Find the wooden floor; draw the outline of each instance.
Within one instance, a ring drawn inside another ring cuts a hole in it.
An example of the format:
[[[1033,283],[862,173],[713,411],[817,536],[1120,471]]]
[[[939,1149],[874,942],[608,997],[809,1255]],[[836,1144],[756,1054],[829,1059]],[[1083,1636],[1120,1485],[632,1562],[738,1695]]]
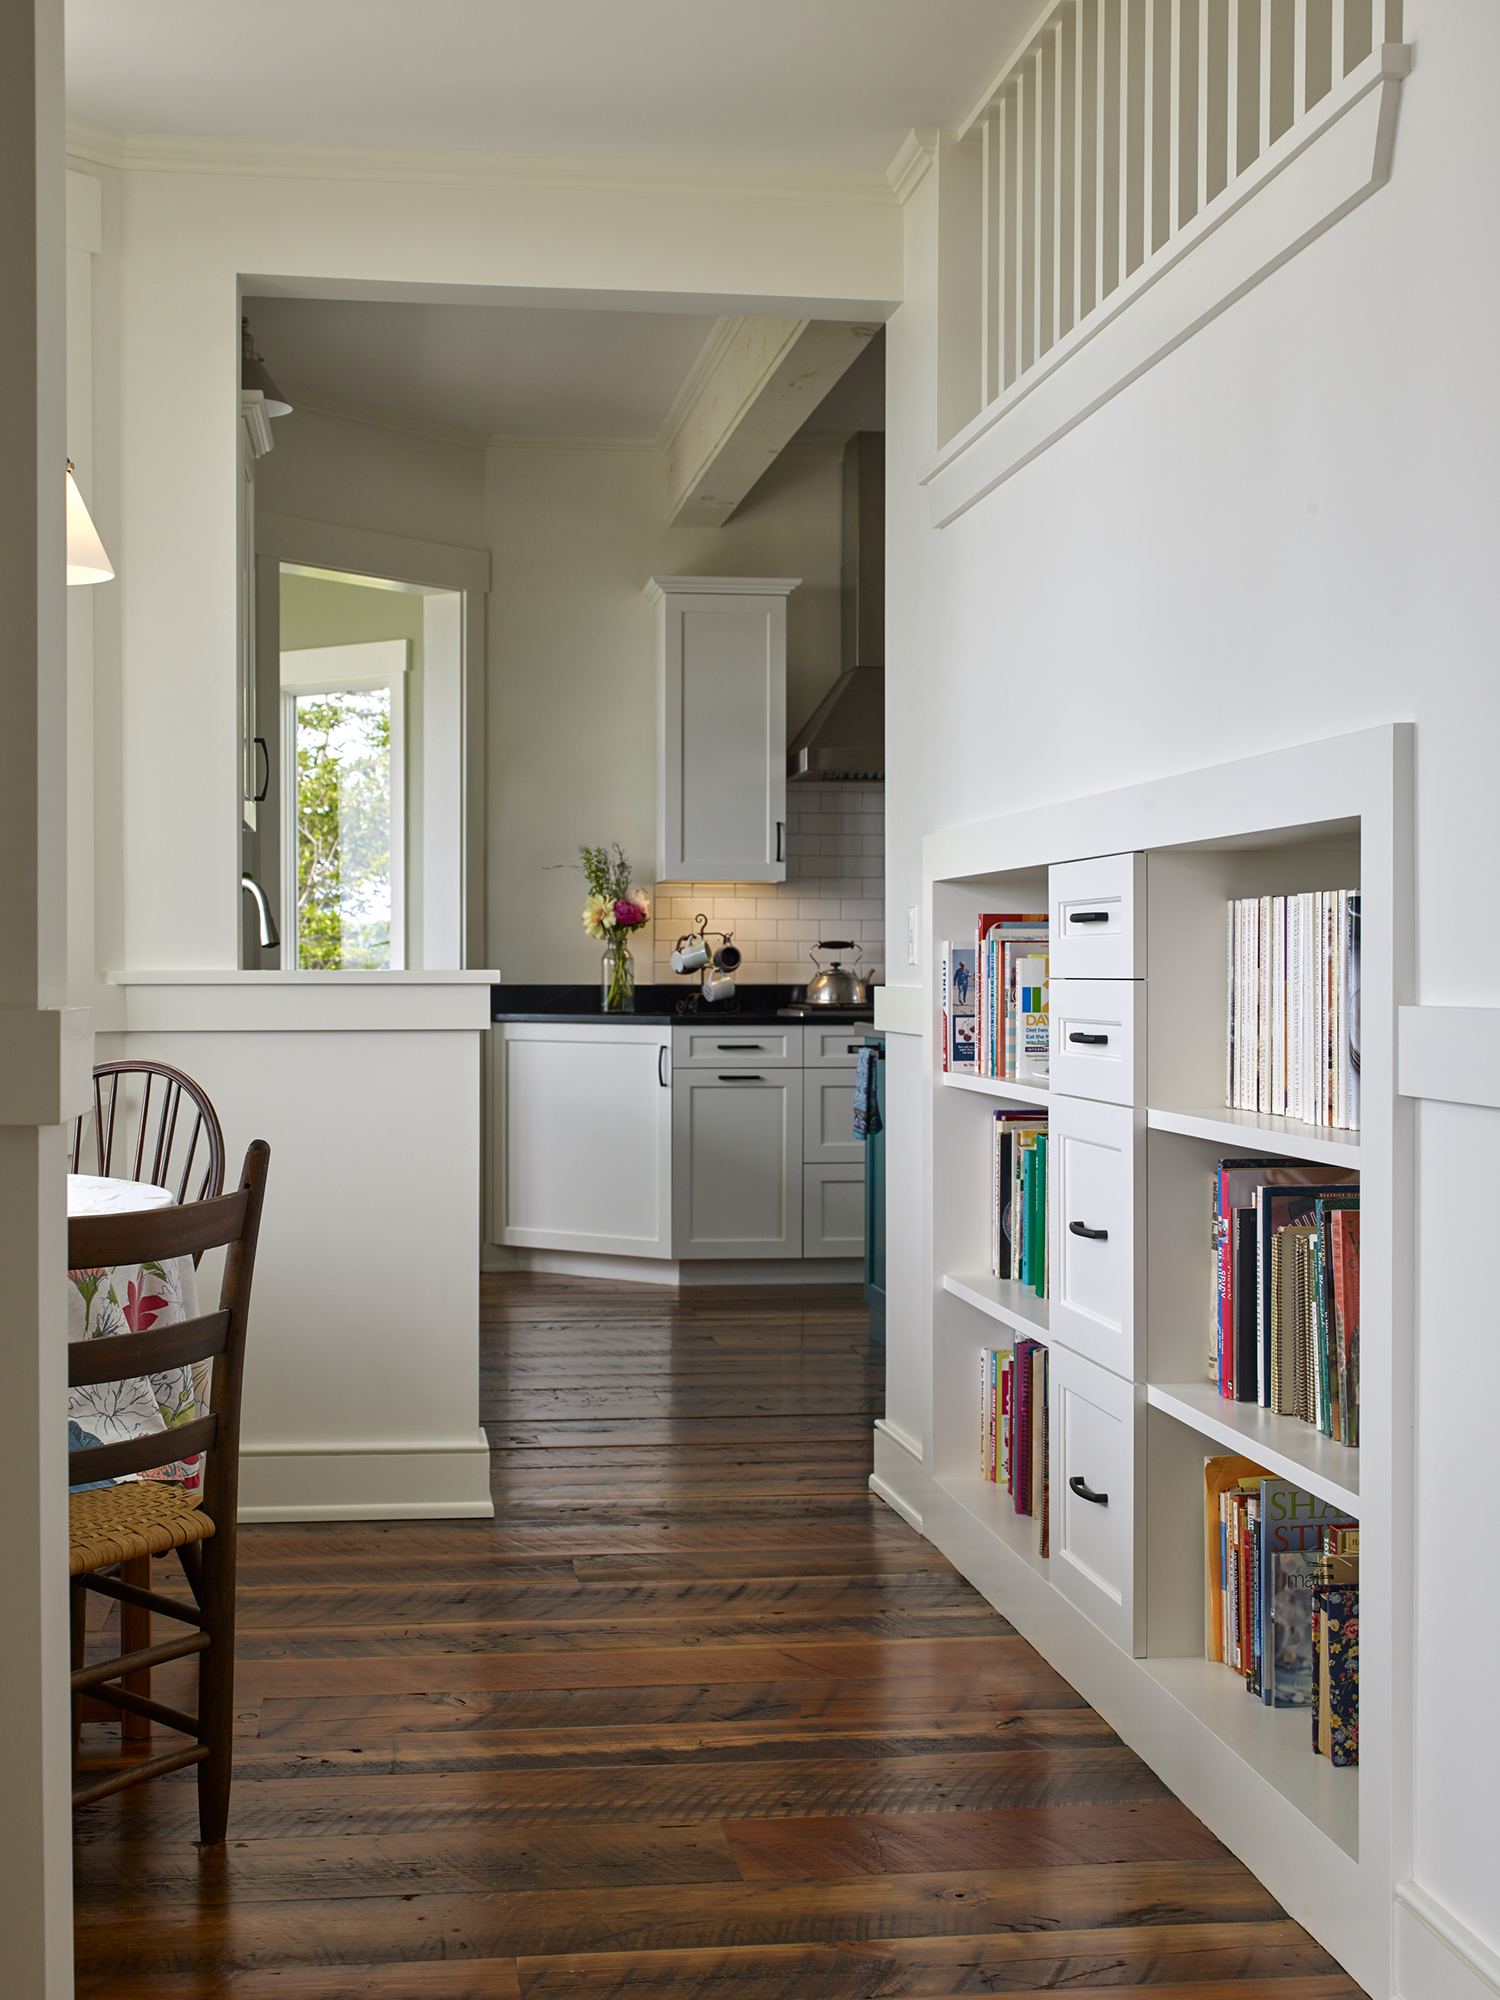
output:
[[[252,1528],[242,1535],[239,1606],[239,1759],[227,1847],[199,1855],[191,1775],[104,1801],[78,1814],[77,1992],[123,2000],[230,1993],[240,2000],[564,2000],[842,2000],[1169,1985],[1174,1999],[1342,2000],[1360,1990],[947,1562],[867,1491],[872,1416],[883,1407],[881,1360],[853,1288],[685,1292],[522,1277],[486,1280],[482,1415],[494,1447],[495,1522]]]

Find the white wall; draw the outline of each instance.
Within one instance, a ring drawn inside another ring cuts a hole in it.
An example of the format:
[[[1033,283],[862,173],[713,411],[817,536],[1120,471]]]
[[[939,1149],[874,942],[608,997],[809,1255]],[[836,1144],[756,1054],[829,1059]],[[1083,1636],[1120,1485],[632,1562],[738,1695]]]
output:
[[[230,967],[237,961],[239,921],[235,719],[235,471],[241,274],[263,273],[306,289],[490,288],[509,297],[580,291],[626,301],[663,293],[701,310],[763,310],[864,318],[900,293],[900,220],[892,207],[819,189],[722,193],[684,181],[678,188],[545,187],[491,182],[320,177],[302,161],[279,174],[245,169],[211,149],[120,172],[120,309],[112,332],[119,356],[122,830],[125,963],[137,967]],[[421,538],[443,539],[430,518]]]
[[[488,702],[490,958],[511,981],[580,982],[598,978],[600,950],[581,930],[582,878],[568,867],[581,843],[621,841],[643,886],[655,877],[657,613],[643,593],[652,574],[791,575],[803,580],[788,600],[788,722],[795,734],[839,674],[842,439],[790,445],[722,529],[665,522],[665,460],[652,449],[491,447],[487,456],[488,538],[494,561]],[[785,885],[680,884],[657,899],[656,964],[696,909],[741,928],[760,981],[793,977],[780,963],[800,957],[802,931],[825,919],[872,926],[870,943],[878,945],[878,911],[845,912],[845,902],[875,903],[882,891],[867,885],[883,874],[877,851],[821,854],[822,827],[789,825],[789,880]],[[798,816],[820,811],[822,794],[800,801],[793,786],[787,808]],[[641,942],[637,978],[651,977],[652,948]]]
[[[1500,272],[1493,254],[1500,158],[1488,84],[1500,59],[1500,11],[1481,0],[1407,0],[1406,39],[1415,43],[1390,184],[947,530],[932,531],[915,479],[936,446],[935,173],[907,207],[907,297],[888,334],[890,531],[888,917],[900,936],[917,893],[925,831],[1398,718],[1417,722],[1419,1000],[1427,1004],[1500,1004],[1500,931],[1474,919],[1473,897],[1494,843],[1500,692],[1492,576],[1499,533],[1500,380],[1493,355]],[[1500,1833],[1492,1807],[1500,1763],[1500,1709],[1483,1666],[1500,1651],[1496,1593],[1475,1583],[1474,1547],[1459,1523],[1485,1520],[1500,1370],[1488,1261],[1474,1251],[1500,1138],[1496,1113],[1426,1105],[1420,1110],[1416,1800],[1412,1873],[1492,1948],[1500,1943]],[[891,1298],[920,1283],[925,1251],[915,1208],[891,1207]],[[891,1412],[916,1430],[919,1411]]]

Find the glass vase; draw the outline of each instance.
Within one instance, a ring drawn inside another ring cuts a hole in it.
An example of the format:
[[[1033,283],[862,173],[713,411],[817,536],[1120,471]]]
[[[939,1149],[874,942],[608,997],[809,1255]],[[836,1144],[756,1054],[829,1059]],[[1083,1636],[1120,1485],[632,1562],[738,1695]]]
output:
[[[603,954],[601,974],[601,1010],[610,1013],[627,1013],[635,1011],[635,989],[634,966],[627,939],[624,935],[618,935],[609,941]]]

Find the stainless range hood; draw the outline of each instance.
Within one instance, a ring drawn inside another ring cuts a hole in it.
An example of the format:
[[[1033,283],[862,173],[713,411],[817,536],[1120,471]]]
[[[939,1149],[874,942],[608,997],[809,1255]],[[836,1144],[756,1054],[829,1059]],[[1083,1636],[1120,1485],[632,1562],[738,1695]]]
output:
[[[885,753],[884,697],[884,433],[863,431],[850,439],[844,456],[841,648],[843,673],[788,750],[788,780],[814,783],[883,782]]]

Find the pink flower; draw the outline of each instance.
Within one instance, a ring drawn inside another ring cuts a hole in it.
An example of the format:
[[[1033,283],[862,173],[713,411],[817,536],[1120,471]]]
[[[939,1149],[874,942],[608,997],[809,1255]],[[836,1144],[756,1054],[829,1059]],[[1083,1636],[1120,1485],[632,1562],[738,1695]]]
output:
[[[170,1300],[162,1295],[146,1293],[132,1280],[127,1286],[127,1301],[124,1308],[124,1316],[131,1331],[144,1331],[152,1327],[159,1313],[170,1305]]]
[[[627,899],[617,899],[613,906],[616,925],[626,929],[638,927],[646,921],[646,911],[638,904]]]

